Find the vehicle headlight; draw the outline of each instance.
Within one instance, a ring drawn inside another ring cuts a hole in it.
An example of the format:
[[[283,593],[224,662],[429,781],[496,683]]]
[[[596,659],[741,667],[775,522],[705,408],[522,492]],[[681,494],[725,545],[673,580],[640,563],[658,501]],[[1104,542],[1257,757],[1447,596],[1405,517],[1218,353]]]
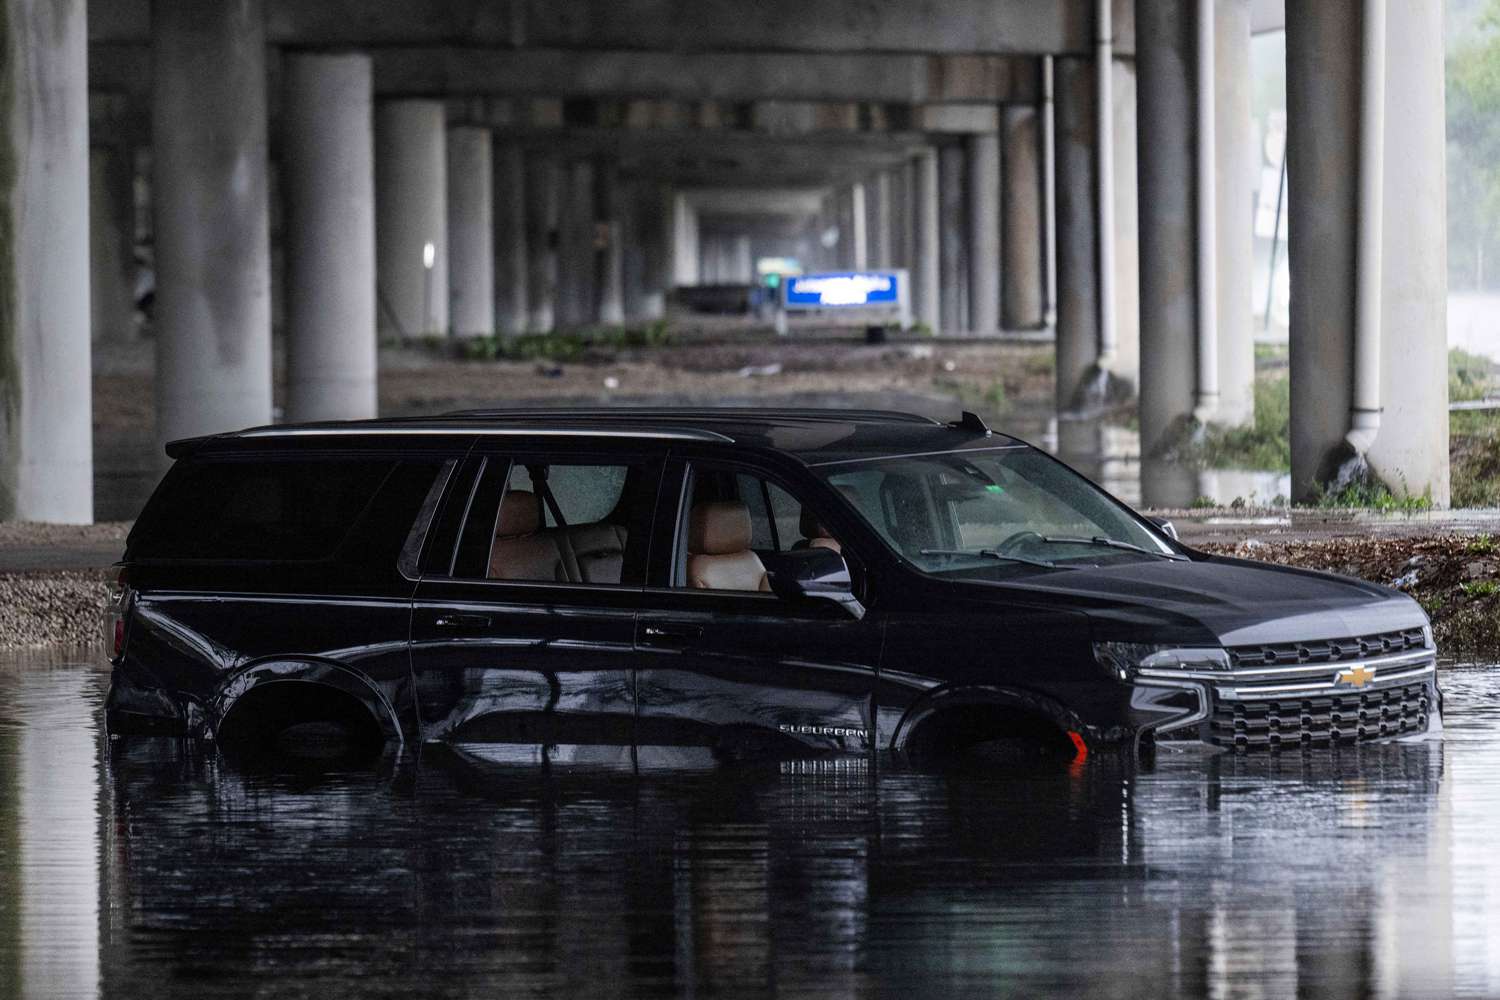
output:
[[[1120,681],[1128,681],[1143,671],[1227,671],[1232,668],[1228,654],[1222,647],[1183,647],[1124,642],[1093,642],[1095,660]]]

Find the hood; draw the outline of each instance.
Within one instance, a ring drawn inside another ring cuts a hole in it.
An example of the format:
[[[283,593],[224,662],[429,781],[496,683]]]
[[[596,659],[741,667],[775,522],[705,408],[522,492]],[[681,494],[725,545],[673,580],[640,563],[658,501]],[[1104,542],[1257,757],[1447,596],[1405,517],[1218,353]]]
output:
[[[1050,605],[1070,605],[1087,613],[1094,622],[1095,636],[1132,641],[1202,641],[1211,637],[1226,646],[1339,638],[1365,635],[1427,625],[1427,617],[1416,602],[1396,590],[1333,574],[1234,559],[1211,557],[1192,561],[1139,560],[1042,573],[1006,581],[1006,589],[1045,597]]]

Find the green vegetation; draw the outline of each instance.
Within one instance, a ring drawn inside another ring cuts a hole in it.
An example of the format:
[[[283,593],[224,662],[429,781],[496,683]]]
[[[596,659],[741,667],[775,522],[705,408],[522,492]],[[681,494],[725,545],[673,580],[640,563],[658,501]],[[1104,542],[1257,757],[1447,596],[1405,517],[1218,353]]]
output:
[[[1456,507],[1500,507],[1500,411],[1494,410],[1454,411],[1450,416],[1451,503]],[[1477,400],[1500,394],[1500,381],[1496,375],[1495,365],[1487,358],[1456,349],[1449,352],[1449,396],[1452,401]]]
[[[1431,510],[1434,504],[1429,493],[1418,495],[1405,492],[1398,494],[1394,493],[1383,483],[1366,480],[1352,483],[1338,492],[1325,493],[1317,499],[1315,506],[1326,509],[1362,508],[1387,513],[1419,513]]]
[[[460,349],[467,360],[546,360],[558,362],[578,362],[592,352],[610,352],[624,349],[658,347],[672,343],[672,336],[663,320],[642,328],[604,328],[561,331],[544,334],[528,334],[512,337],[488,336],[473,337],[462,341]]]
[[[1467,598],[1481,598],[1493,596],[1500,593],[1500,582],[1492,580],[1479,580],[1460,583],[1460,589]]]
[[[1494,221],[1500,218],[1500,0],[1488,0],[1474,25],[1453,48],[1447,60],[1446,111],[1448,202],[1453,208],[1449,216],[1449,284],[1456,289],[1492,286],[1494,282],[1486,277],[1485,259],[1495,260],[1500,253],[1500,235]]]
[[[1282,343],[1256,343],[1254,347],[1254,355],[1257,366],[1265,366],[1285,364],[1289,361],[1289,345]]]
[[[1290,423],[1290,384],[1288,374],[1257,378],[1255,385],[1255,414],[1253,423],[1246,427],[1210,427],[1205,429],[1200,439],[1184,446],[1180,457],[1213,468],[1244,468],[1290,471],[1289,427]]]
[[[1494,554],[1500,547],[1489,533],[1483,533],[1472,538],[1466,546],[1467,553],[1474,555],[1487,555]]]

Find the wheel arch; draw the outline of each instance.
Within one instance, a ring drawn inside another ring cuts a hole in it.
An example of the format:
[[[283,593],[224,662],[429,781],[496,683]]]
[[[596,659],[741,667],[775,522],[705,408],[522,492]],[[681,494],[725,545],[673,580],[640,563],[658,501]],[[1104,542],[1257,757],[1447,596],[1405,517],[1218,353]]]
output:
[[[254,691],[264,691],[271,685],[311,685],[347,696],[362,705],[386,741],[404,745],[405,741],[397,713],[387,697],[367,675],[334,660],[315,657],[278,657],[253,662],[239,671],[219,688],[209,705],[212,730],[216,739],[224,722],[247,695]]]
[[[1002,717],[1028,718],[1052,727],[1060,738],[1070,740],[1081,753],[1097,739],[1077,715],[1055,699],[1023,688],[986,685],[968,685],[940,689],[930,693],[909,708],[898,723],[891,741],[891,750],[906,750],[917,746],[931,730],[946,718],[953,718],[963,713],[991,711]]]

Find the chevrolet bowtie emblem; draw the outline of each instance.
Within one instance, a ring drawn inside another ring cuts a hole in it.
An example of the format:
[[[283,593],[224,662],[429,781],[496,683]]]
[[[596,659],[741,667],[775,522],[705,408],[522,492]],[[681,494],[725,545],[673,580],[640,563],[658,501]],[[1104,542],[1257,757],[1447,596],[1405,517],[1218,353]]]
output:
[[[1376,677],[1376,670],[1363,666],[1357,666],[1342,671],[1337,675],[1336,682],[1357,688],[1362,687]]]

